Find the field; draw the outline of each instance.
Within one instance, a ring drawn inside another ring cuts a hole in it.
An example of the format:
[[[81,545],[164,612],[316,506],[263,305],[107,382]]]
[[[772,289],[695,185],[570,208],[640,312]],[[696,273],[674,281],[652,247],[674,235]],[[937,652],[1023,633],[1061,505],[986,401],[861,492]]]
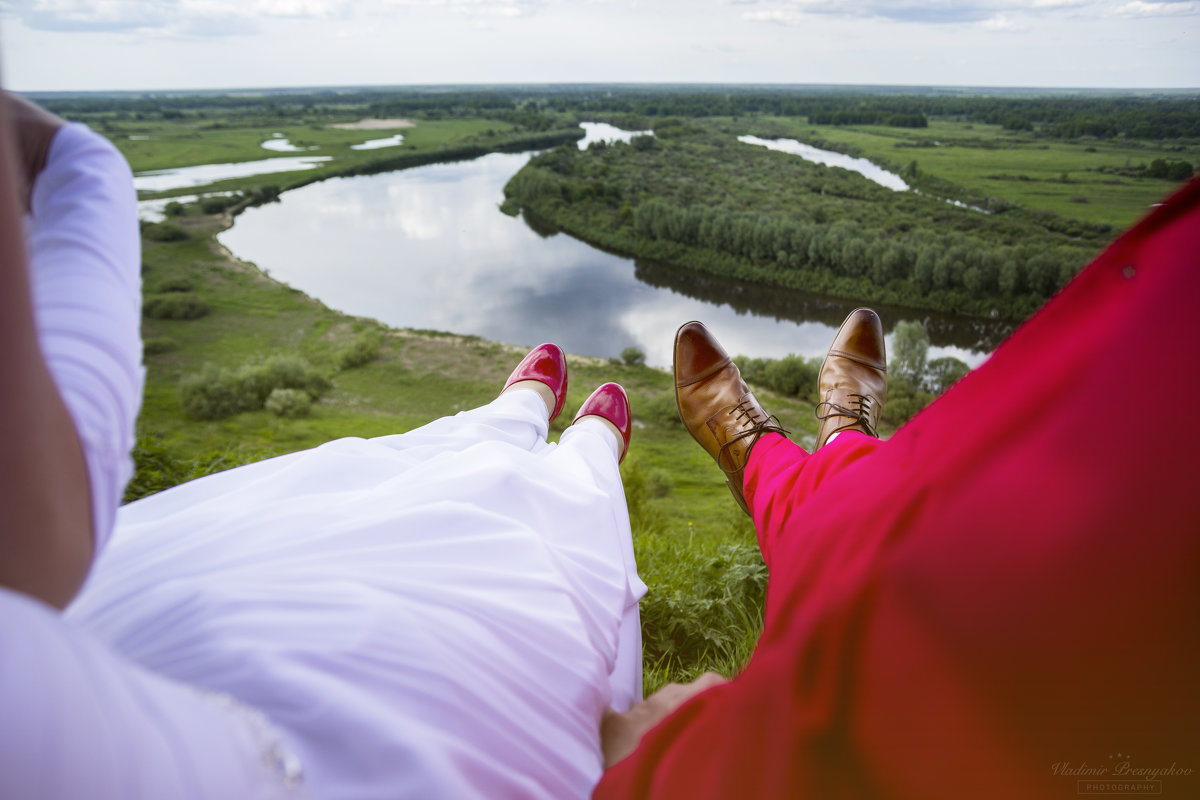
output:
[[[553,110],[521,94],[509,109],[483,110],[474,94],[454,107],[453,99],[340,102],[304,98],[269,108],[208,106],[199,98],[90,105],[75,115],[112,138],[137,171],[211,163],[257,160],[273,155],[259,146],[276,133],[334,159],[320,169],[237,179],[205,189],[244,191],[230,209],[209,212],[192,203],[170,219],[171,236],[147,227],[143,258],[147,384],[139,426],[138,469],[130,496],[140,496],[202,474],[345,436],[373,436],[400,432],[492,398],[523,353],[520,348],[447,332],[400,330],[337,313],[230,256],[214,239],[244,204],[271,199],[254,193],[269,184],[282,190],[331,175],[382,170],[513,147],[545,147],[577,137],[577,119],[608,119],[631,128],[653,127],[655,121],[624,114]],[[753,528],[728,495],[723,475],[681,427],[667,372],[612,360],[570,357],[571,391],[563,418],[569,417],[596,384],[615,379],[629,390],[636,420],[632,449],[622,468],[641,575],[650,588],[642,604],[646,690],[711,669],[732,675],[747,660],[759,633],[767,575],[757,550]],[[1101,244],[1135,219],[1173,186],[1172,182],[1119,172],[1158,158],[1200,161],[1197,142],[1041,138],[980,122],[933,117],[926,128],[911,129],[877,125],[810,125],[802,116],[714,117],[697,125],[818,141],[904,171],[911,164],[936,185],[1013,204],[1019,214],[1045,212],[1066,228],[1078,227]],[[198,419],[186,412],[181,385],[210,369],[229,373],[279,357],[297,357],[329,384],[306,417],[279,416],[260,407],[216,419]],[[788,397],[758,386],[760,398],[802,444],[811,445],[817,427],[807,389]],[[392,134],[388,131],[348,131],[329,126],[370,116],[413,119],[402,148],[354,152],[349,145]],[[769,177],[788,156],[764,151],[747,153]],[[690,176],[678,173],[660,178],[664,197],[683,189]],[[345,353],[359,342],[374,342],[362,362],[348,363]],[[744,201],[750,209],[754,187],[746,184]],[[842,178],[825,176],[826,186],[841,186]],[[873,190],[854,188],[852,192],[874,198]],[[196,193],[186,188],[162,196]]]
[[[946,180],[1029,208],[1094,223],[1110,224],[1121,230],[1137,220],[1174,185],[1162,179],[1125,177],[1101,170],[1118,170],[1147,164],[1158,158],[1200,163],[1200,146],[1163,145],[1129,140],[1116,142],[1094,139],[1055,141],[1035,138],[1032,133],[1008,131],[999,126],[950,120],[931,120],[928,128],[915,130],[880,126],[840,127],[790,124],[796,133],[839,142],[856,149],[861,156],[881,164],[890,163],[899,170],[915,160],[920,170]]]

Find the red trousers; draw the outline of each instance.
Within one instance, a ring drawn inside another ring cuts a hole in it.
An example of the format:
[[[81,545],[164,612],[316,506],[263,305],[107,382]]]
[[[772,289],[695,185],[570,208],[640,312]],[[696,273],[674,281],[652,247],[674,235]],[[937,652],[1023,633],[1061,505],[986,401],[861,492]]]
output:
[[[755,445],[745,472],[745,489],[770,574],[765,632],[742,675],[693,699],[649,733],[635,753],[606,773],[596,797],[758,797],[1065,798],[1086,794],[1159,792],[1166,797],[1200,797],[1200,381],[1200,181],[1195,181],[1116,242],[984,363],[884,443],[846,433],[812,456],[777,434]]]

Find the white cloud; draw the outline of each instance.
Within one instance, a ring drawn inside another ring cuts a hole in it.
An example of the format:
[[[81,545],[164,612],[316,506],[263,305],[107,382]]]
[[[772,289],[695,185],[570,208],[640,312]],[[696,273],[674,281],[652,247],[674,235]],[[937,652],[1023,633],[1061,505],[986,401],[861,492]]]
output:
[[[160,32],[168,34],[213,35],[248,32],[258,29],[260,21],[272,19],[345,19],[352,16],[389,18],[421,8],[477,19],[496,19],[525,17],[535,14],[545,6],[546,0],[204,0],[203,0],[10,0],[4,4],[4,10],[16,16],[31,29],[54,31],[113,31]]]
[[[1007,33],[1018,33],[1030,31],[1030,25],[1016,22],[1008,16],[1004,14],[998,14],[982,21],[981,26],[984,30]]]
[[[1187,16],[1200,14],[1200,3],[1187,0],[1182,1],[1144,2],[1140,0],[1123,4],[1115,9],[1115,13],[1120,16],[1143,17]]]

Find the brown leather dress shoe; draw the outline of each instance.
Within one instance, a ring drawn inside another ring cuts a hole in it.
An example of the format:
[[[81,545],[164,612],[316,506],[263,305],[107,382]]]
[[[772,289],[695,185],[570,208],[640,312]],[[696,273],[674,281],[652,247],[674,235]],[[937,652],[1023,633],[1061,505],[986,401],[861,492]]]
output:
[[[875,312],[865,307],[851,312],[841,326],[819,372],[819,402],[814,412],[820,421],[816,441],[816,448],[824,446],[832,434],[846,430],[856,430],[877,438],[877,426],[886,398],[886,363],[885,342],[881,321]]]
[[[685,323],[677,332],[674,347],[674,370],[677,404],[682,421],[689,432],[714,459],[726,474],[728,487],[741,508],[750,514],[743,492],[743,473],[751,448],[765,432],[786,433],[776,420],[767,414],[741,377],[739,370],[721,346],[700,322]]]

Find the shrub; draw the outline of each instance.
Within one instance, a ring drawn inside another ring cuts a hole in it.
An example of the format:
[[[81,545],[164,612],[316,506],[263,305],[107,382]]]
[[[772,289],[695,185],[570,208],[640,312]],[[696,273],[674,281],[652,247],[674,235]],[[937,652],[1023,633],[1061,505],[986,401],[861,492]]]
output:
[[[196,419],[209,420],[219,419],[243,412],[263,409],[272,393],[280,389],[295,390],[307,395],[311,401],[330,388],[329,381],[313,369],[300,357],[288,355],[274,355],[263,360],[249,362],[235,372],[230,370],[207,365],[200,373],[185,377],[180,385],[181,401],[185,412]]]
[[[358,334],[353,341],[338,351],[335,355],[335,361],[339,369],[344,370],[363,365],[373,360],[379,355],[382,345],[382,336],[378,330],[372,329]]]
[[[645,353],[636,347],[631,346],[623,349],[620,354],[621,359],[626,366],[643,366],[645,363]]]
[[[309,366],[305,359],[292,355],[273,355],[259,362],[249,362],[237,371],[237,379],[243,392],[256,398],[255,408],[261,408],[270,394],[277,389],[302,389],[315,399],[330,388],[329,381]]]
[[[224,418],[255,407],[254,398],[243,395],[237,377],[233,372],[207,364],[200,373],[184,377],[180,384],[181,402],[185,413],[198,420],[212,420]]]
[[[765,387],[781,394],[815,400],[819,371],[821,362],[820,358],[806,359],[797,355],[791,354],[780,359],[752,358],[740,356],[735,359],[745,380],[749,383]]]
[[[664,426],[682,426],[674,391],[669,390],[655,395],[648,399],[637,403],[632,406],[632,411],[635,419],[643,419],[653,424]]]
[[[164,208],[164,215],[168,217],[181,216],[184,214],[185,209],[184,205],[176,201],[171,201],[166,204]]]
[[[307,416],[311,411],[312,400],[306,391],[294,389],[274,389],[268,397],[264,408],[277,416],[291,418],[297,418]]]
[[[148,318],[159,319],[190,320],[202,317],[210,313],[211,309],[207,303],[195,295],[188,293],[172,292],[147,296],[143,302],[143,315]]]
[[[904,378],[888,378],[888,396],[882,412],[883,420],[894,425],[902,425],[914,416],[934,399],[934,395],[914,387],[911,381]]]
[[[143,237],[152,241],[163,242],[181,241],[189,238],[188,233],[177,225],[173,223],[164,221],[165,222],[153,223],[144,226],[142,230]]]
[[[157,293],[183,292],[188,292],[193,290],[194,286],[190,280],[181,276],[165,278],[157,284],[156,289]]]
[[[927,365],[925,377],[926,388],[939,395],[968,373],[970,369],[967,364],[956,358],[947,356],[931,360]]]
[[[175,341],[169,337],[163,336],[146,338],[143,342],[143,353],[146,355],[153,355],[168,352],[174,350],[177,346]]]
[[[200,202],[200,208],[206,214],[216,214],[222,212],[232,205],[237,202],[239,198],[232,196],[212,196],[203,198]]]

